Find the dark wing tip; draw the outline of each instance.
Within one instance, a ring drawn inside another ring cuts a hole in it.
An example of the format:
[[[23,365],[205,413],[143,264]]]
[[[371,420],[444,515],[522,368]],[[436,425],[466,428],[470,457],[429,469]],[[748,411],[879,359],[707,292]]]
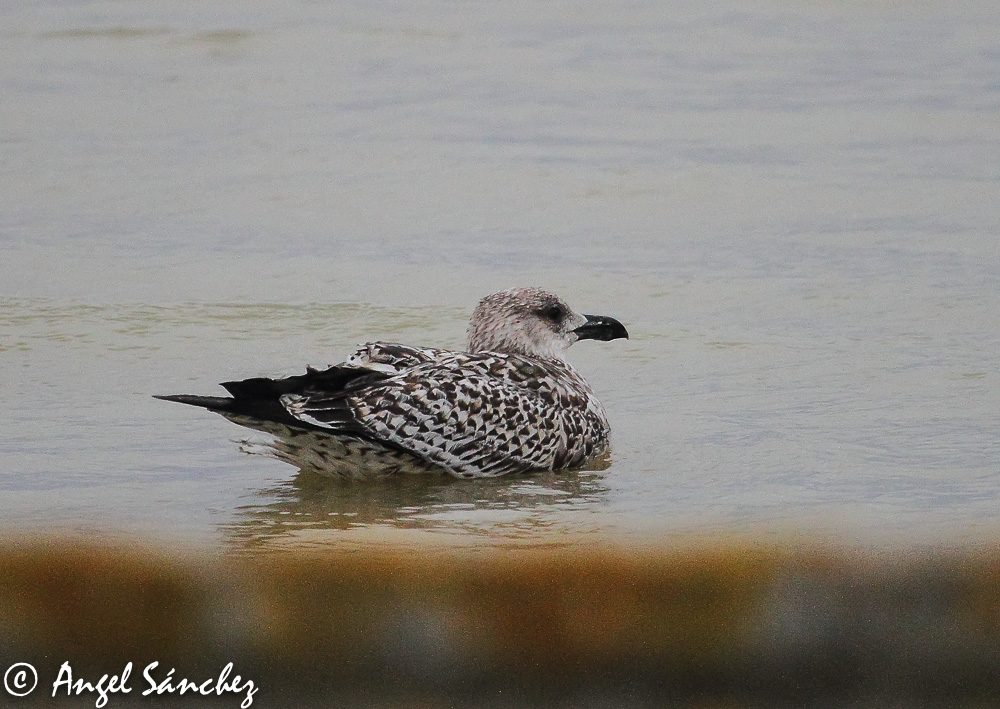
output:
[[[155,399],[180,403],[197,406],[216,411],[227,411],[231,410],[234,399],[227,397],[218,397],[191,395],[152,395]]]

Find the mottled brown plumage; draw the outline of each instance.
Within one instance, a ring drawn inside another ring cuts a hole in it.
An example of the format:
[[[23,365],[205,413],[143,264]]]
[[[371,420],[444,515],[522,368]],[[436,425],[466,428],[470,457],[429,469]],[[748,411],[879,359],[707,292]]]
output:
[[[223,384],[234,398],[178,396],[160,397],[213,409],[240,423],[274,433],[282,439],[279,454],[288,460],[308,459],[312,468],[349,477],[442,469],[460,477],[480,477],[582,466],[607,450],[609,429],[606,412],[582,376],[564,360],[565,350],[580,338],[608,340],[628,336],[623,326],[612,318],[578,315],[557,297],[537,288],[505,290],[482,299],[470,322],[468,351],[461,352],[377,342],[365,345],[339,366],[284,379],[255,379]]]

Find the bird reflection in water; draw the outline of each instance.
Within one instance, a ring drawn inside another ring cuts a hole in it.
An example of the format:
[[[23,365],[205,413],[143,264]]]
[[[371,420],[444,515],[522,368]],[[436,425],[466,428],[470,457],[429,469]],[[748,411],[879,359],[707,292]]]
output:
[[[220,526],[223,534],[233,551],[255,552],[272,548],[324,548],[341,543],[349,545],[382,536],[412,540],[460,542],[463,535],[471,545],[487,540],[492,544],[553,543],[554,533],[585,533],[592,530],[580,523],[586,519],[572,513],[600,505],[607,492],[601,472],[612,463],[608,454],[596,459],[584,469],[462,481],[448,474],[403,475],[362,483],[334,478],[316,470],[309,459],[297,460],[292,453],[300,448],[288,446],[279,436],[268,440],[252,439],[240,441],[241,449],[251,455],[275,458],[296,466],[299,472],[289,481],[251,493],[255,501],[237,508],[238,518]]]

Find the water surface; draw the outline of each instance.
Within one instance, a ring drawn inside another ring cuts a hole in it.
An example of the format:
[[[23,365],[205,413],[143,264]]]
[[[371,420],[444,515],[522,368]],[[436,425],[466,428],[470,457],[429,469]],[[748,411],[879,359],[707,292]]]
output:
[[[0,10],[0,378],[0,511],[3,533],[44,530],[257,549],[362,544],[395,539],[444,540],[465,545],[586,543],[589,539],[679,539],[695,534],[832,539],[847,544],[956,544],[994,541],[1000,526],[1000,209],[1000,21],[992,2],[928,3],[902,8],[886,3],[629,3],[599,8],[579,4],[295,3],[271,11],[217,0],[195,3],[42,2]],[[479,296],[515,284],[547,286],[582,311],[610,314],[628,324],[632,340],[578,345],[570,354],[607,405],[615,433],[606,469],[471,483],[434,478],[344,486],[241,451],[256,435],[211,414],[151,399],[153,393],[216,393],[219,380],[285,374],[338,361],[357,344],[376,338],[461,348],[468,315]]]

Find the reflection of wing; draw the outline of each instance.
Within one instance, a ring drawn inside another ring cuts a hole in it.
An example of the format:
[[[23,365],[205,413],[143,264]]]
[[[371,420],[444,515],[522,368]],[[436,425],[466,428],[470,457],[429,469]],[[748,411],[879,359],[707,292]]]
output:
[[[294,419],[336,434],[359,436],[405,450],[463,477],[490,476],[519,471],[556,469],[578,465],[607,447],[607,424],[603,411],[586,384],[568,365],[513,355],[456,353],[376,343],[367,347],[367,357],[376,365],[399,368],[396,375],[380,377],[361,387],[349,386],[337,391],[307,391],[282,395],[281,404]]]
[[[409,538],[421,537],[425,531],[461,532],[467,546],[478,549],[482,542],[501,545],[520,540],[548,541],[549,524],[535,525],[533,521],[559,522],[566,509],[583,510],[609,493],[600,473],[573,474],[545,473],[512,481],[504,478],[482,479],[471,485],[448,475],[402,475],[388,485],[353,485],[331,484],[328,465],[317,470],[320,474],[300,474],[253,491],[249,504],[240,506],[234,516],[219,523],[224,543],[233,548],[255,550],[294,547],[301,549],[302,543],[318,545],[371,544],[373,532],[394,531]],[[269,444],[260,443],[246,452],[273,457],[276,452],[267,450]],[[277,455],[301,469],[298,458]],[[609,465],[606,459],[599,458],[601,470]],[[488,532],[488,540],[470,531]]]

